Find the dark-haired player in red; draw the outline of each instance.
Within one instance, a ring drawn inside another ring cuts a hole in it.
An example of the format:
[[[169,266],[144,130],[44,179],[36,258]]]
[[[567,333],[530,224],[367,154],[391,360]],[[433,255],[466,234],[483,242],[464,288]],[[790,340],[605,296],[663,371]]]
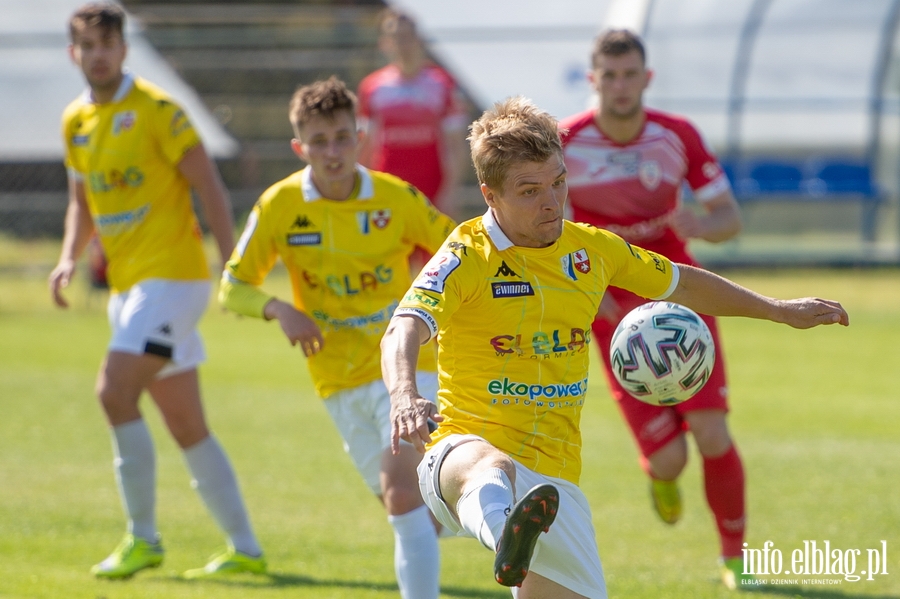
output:
[[[609,30],[597,38],[592,54],[590,79],[598,96],[598,106],[562,121],[565,162],[569,170],[569,197],[574,221],[590,223],[615,232],[629,242],[686,264],[696,264],[686,246],[687,239],[698,238],[713,242],[725,241],[738,233],[741,226],[739,209],[725,174],[695,128],[682,117],[644,108],[642,97],[653,75],[645,66],[645,51],[640,38],[626,30]],[[743,575],[742,548],[745,526],[745,483],[743,467],[726,423],[727,394],[724,359],[714,318],[704,317],[712,332],[719,351],[712,377],[695,397],[674,407],[655,407],[631,398],[615,380],[610,369],[609,343],[616,324],[627,312],[647,300],[612,286],[604,297],[593,331],[607,369],[607,381],[641,451],[641,464],[650,477],[653,505],[663,521],[673,525],[681,516],[682,508],[677,479],[687,462],[686,430],[691,432],[702,457],[706,496],[715,519],[721,542],[720,567],[724,584],[732,589],[740,586]],[[681,203],[682,185],[687,182],[701,210],[694,210]]]

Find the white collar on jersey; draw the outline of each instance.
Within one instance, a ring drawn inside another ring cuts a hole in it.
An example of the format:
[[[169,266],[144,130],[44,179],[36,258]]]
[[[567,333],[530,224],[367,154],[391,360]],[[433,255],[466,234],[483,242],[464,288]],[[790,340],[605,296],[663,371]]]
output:
[[[313,182],[311,166],[307,166],[301,172],[301,189],[305,201],[310,202],[323,199],[323,197]],[[367,169],[357,163],[356,170],[360,180],[360,185],[358,195],[353,199],[360,200],[368,200],[374,198],[374,184],[371,175]]]
[[[488,208],[482,219],[485,229],[493,243],[499,251],[503,251],[513,246],[513,243],[502,230],[496,220],[493,214],[492,209]]]
[[[130,92],[134,85],[135,77],[133,73],[127,69],[123,69],[123,79],[111,102],[112,103],[116,103],[122,100]],[[89,86],[84,92],[82,98],[85,103],[96,103],[93,97],[91,88]]]

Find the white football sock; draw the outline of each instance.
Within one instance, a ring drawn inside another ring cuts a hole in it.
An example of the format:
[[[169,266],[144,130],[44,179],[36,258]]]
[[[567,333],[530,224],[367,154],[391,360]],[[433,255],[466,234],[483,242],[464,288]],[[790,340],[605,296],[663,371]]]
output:
[[[508,514],[514,502],[513,486],[506,473],[498,468],[491,468],[478,475],[468,483],[457,505],[457,513],[462,527],[478,539],[487,548],[494,551]]]
[[[114,468],[120,495],[128,522],[128,531],[135,536],[153,543],[157,541],[157,533],[155,515],[155,450],[151,436],[144,420],[138,419],[111,428],[114,456]]]
[[[226,455],[217,440],[212,435],[187,449],[183,453],[193,480],[191,484],[198,491],[206,506],[222,530],[226,533],[232,546],[239,552],[253,556],[261,555],[262,551],[252,530],[234,472]]]
[[[440,565],[437,535],[428,508],[424,505],[404,514],[395,516],[388,515],[388,520],[395,532],[395,571],[402,599],[437,599],[439,595],[439,583]]]

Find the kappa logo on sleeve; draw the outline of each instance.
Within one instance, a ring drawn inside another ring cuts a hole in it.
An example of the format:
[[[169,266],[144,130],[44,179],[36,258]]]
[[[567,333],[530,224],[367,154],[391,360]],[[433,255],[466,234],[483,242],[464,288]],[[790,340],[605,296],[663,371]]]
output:
[[[439,293],[443,293],[447,277],[459,266],[461,262],[459,257],[455,253],[446,250],[435,254],[432,258],[426,265],[413,283],[413,287],[433,291]]]

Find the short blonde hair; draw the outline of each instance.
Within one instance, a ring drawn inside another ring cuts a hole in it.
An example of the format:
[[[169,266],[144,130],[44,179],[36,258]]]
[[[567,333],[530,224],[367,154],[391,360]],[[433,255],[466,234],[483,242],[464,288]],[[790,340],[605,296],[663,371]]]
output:
[[[470,126],[469,137],[471,156],[479,182],[496,191],[502,191],[506,176],[512,164],[524,162],[544,162],[555,154],[563,155],[557,120],[546,112],[538,108],[527,98],[516,96],[497,103]]]

